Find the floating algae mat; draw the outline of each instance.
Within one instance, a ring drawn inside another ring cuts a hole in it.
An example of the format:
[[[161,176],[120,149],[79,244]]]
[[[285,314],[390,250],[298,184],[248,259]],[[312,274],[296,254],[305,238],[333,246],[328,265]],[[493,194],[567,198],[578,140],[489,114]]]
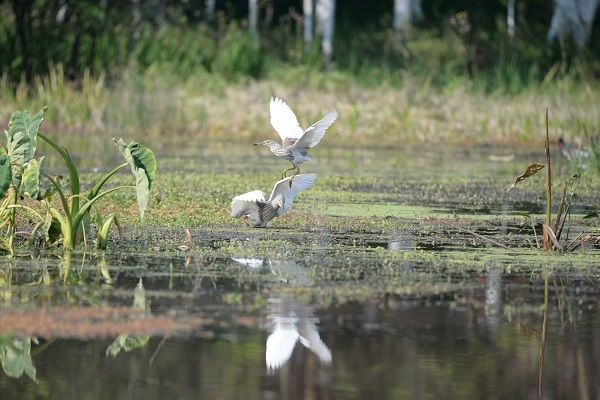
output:
[[[490,149],[448,149],[442,156],[399,149],[328,149],[325,144],[315,154],[320,163],[304,164],[305,171],[320,174],[314,189],[297,198],[291,215],[276,220],[269,229],[250,229],[227,216],[230,197],[248,187],[265,187],[283,166],[272,159],[257,169],[221,156],[220,143],[196,143],[178,152],[172,144],[157,145],[161,171],[152,205],[143,223],[123,214],[124,239],[111,239],[108,252],[40,253],[31,249],[0,261],[0,391],[2,399],[163,398],[269,399],[274,398],[390,399],[433,398],[533,398],[542,390],[544,398],[598,398],[600,391],[596,378],[600,355],[600,255],[597,242],[588,241],[569,254],[549,254],[536,249],[543,203],[537,204],[539,187],[534,179],[506,197],[504,190],[521,166],[489,162]],[[598,221],[581,217],[598,208],[599,182],[592,176],[582,183],[579,208],[570,225],[572,240],[580,233],[599,235]],[[103,204],[108,210],[133,210],[135,199],[125,196]],[[249,166],[263,159],[249,147],[231,146],[231,155],[249,153]],[[204,151],[200,155],[188,151],[195,146]],[[515,157],[531,159],[531,151]]]

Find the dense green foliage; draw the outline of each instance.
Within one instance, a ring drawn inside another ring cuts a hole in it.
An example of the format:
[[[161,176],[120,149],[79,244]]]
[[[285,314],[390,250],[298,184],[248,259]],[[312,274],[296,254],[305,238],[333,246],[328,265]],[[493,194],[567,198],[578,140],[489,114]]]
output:
[[[7,82],[17,82],[24,78],[31,82],[35,76],[47,74],[52,65],[63,65],[65,74],[71,79],[81,78],[86,70],[118,76],[122,68],[133,64],[142,71],[154,67],[167,67],[180,76],[189,77],[200,69],[232,79],[240,76],[261,77],[271,68],[279,69],[281,65],[307,65],[318,70],[323,68],[317,43],[305,52],[302,36],[302,2],[289,0],[260,2],[259,19],[260,39],[257,44],[246,32],[247,0],[217,2],[216,19],[207,21],[203,0],[126,2],[108,1],[39,1],[14,1],[0,3],[0,68]],[[552,14],[552,3],[544,0],[517,2],[515,38],[511,40],[506,33],[506,1],[461,1],[435,0],[423,2],[423,15],[413,32],[398,46],[391,29],[393,1],[367,2],[352,0],[337,3],[334,49],[334,64],[326,67],[347,71],[365,79],[377,79],[381,75],[372,71],[406,71],[426,77],[434,84],[448,84],[458,75],[480,80],[484,86],[495,87],[535,83],[572,70],[579,77],[597,77],[600,48],[600,35],[597,27],[593,30],[589,49],[579,52],[569,46],[549,45],[545,41]]]

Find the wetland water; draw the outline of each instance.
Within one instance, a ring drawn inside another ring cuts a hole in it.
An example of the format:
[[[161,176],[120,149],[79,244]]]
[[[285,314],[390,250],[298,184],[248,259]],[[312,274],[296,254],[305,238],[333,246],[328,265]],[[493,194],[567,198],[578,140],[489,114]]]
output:
[[[159,150],[161,207],[186,196],[225,210],[215,223],[190,222],[190,239],[186,239],[179,221],[162,226],[146,225],[126,227],[125,238],[105,254],[96,252],[40,255],[31,251],[0,261],[0,394],[2,399],[365,399],[525,399],[542,397],[549,399],[595,399],[600,397],[600,253],[593,241],[572,255],[545,255],[534,249],[535,239],[529,218],[518,214],[541,212],[536,185],[525,185],[509,197],[502,193],[509,182],[535,153],[517,154],[518,163],[489,163],[489,149],[454,149],[439,155],[426,150],[366,149],[319,149],[317,162],[303,166],[321,175],[322,186],[298,199],[291,218],[282,218],[266,230],[252,230],[226,218],[228,200],[247,184],[203,186],[204,178],[249,180],[248,188],[268,191],[282,164],[269,159],[262,168],[252,146],[230,148],[229,157],[222,157],[224,143],[210,143],[200,155],[169,142]],[[576,213],[583,214],[597,208],[597,183],[583,188]],[[599,234],[597,221],[586,219],[573,224],[573,230]],[[464,228],[512,246],[512,251],[499,248],[466,232]],[[183,179],[183,188],[173,195],[166,182]],[[235,155],[250,152],[249,167]],[[181,171],[193,176],[181,178]]]

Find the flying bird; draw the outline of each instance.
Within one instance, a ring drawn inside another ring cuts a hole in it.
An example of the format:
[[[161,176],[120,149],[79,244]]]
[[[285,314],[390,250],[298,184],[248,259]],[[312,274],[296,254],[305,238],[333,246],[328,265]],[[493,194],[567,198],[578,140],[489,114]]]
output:
[[[292,183],[292,177],[284,178],[276,183],[268,200],[265,200],[265,193],[259,190],[256,190],[234,197],[231,204],[231,217],[238,218],[245,216],[249,218],[250,222],[253,227],[266,227],[273,218],[283,215],[290,211],[294,200],[297,194],[301,191],[306,190],[312,187],[317,177],[315,174],[304,174],[295,176]]]
[[[333,111],[329,112],[319,121],[304,130],[300,126],[296,116],[287,104],[279,98],[275,97],[270,99],[270,122],[272,126],[282,139],[282,145],[273,140],[267,140],[253,144],[267,146],[279,158],[287,160],[291,162],[294,167],[286,169],[282,173],[282,178],[285,178],[288,171],[297,170],[293,177],[301,173],[298,165],[311,159],[308,155],[309,149],[317,145],[323,137],[326,131],[338,117],[338,111]]]

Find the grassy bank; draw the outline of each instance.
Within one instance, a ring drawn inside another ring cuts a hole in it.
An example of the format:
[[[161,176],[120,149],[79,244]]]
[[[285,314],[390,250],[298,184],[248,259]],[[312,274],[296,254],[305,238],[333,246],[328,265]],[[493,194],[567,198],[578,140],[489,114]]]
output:
[[[268,120],[269,96],[276,95],[287,100],[305,126],[319,118],[329,109],[336,108],[342,116],[331,129],[330,136],[338,139],[374,143],[395,143],[399,141],[417,143],[484,144],[498,143],[511,144],[540,141],[545,107],[550,109],[551,130],[554,136],[584,137],[584,128],[591,133],[600,131],[600,86],[598,82],[565,78],[553,80],[547,84],[529,85],[514,95],[503,90],[489,91],[475,80],[456,79],[441,86],[434,84],[431,77],[418,77],[412,74],[373,69],[367,78],[334,69],[326,72],[303,66],[282,66],[268,70],[264,79],[257,80],[247,77],[233,80],[201,69],[185,80],[168,68],[148,68],[143,73],[133,66],[124,70],[116,80],[108,81],[105,77],[86,74],[78,84],[66,81],[61,67],[54,67],[46,78],[37,78],[32,86],[23,84],[12,88],[7,84],[0,85],[0,117],[5,127],[12,112],[17,109],[37,110],[44,105],[50,105],[45,124],[47,131],[113,135],[117,134],[139,139],[160,137],[166,135],[223,136],[250,139],[273,135]]]

